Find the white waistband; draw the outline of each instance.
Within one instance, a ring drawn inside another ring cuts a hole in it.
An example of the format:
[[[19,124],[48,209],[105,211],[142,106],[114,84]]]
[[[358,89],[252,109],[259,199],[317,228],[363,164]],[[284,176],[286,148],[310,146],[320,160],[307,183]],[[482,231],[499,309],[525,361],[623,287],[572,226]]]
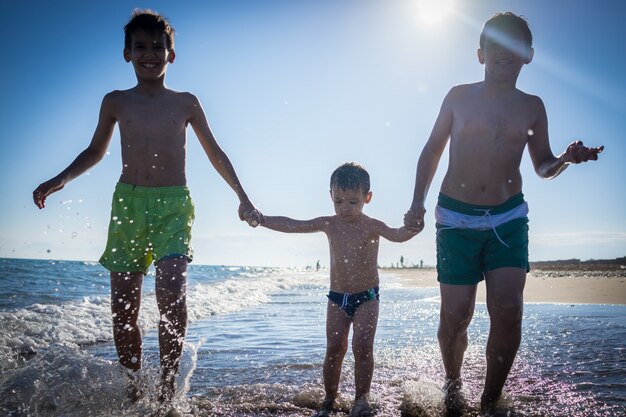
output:
[[[441,207],[438,204],[435,209],[435,218],[437,223],[443,226],[476,230],[489,230],[515,219],[526,217],[529,211],[527,202],[523,202],[522,204],[506,212],[497,214],[491,214],[489,209],[476,209],[478,215],[469,215],[456,212],[452,210]]]
[[[475,209],[478,215],[468,215],[444,208],[437,205],[435,209],[435,218],[437,223],[443,226],[443,229],[452,229],[456,228],[476,230],[493,230],[498,240],[507,247],[510,247],[499,236],[495,228],[512,220],[526,217],[529,211],[527,203],[523,202],[522,204],[504,213],[494,214],[490,213],[491,209]]]

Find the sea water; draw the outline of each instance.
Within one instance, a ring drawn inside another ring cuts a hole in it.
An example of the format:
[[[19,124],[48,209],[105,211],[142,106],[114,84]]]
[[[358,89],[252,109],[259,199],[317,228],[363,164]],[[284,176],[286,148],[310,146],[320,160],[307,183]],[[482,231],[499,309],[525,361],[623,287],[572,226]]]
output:
[[[186,416],[310,416],[323,397],[321,370],[325,346],[325,313],[328,270],[312,271],[292,269],[190,265],[188,303],[190,321],[178,381],[177,406]],[[128,373],[117,364],[112,338],[108,273],[99,264],[86,262],[0,259],[0,416],[138,416],[158,415],[159,354],[156,330],[158,317],[154,293],[154,279],[145,278],[140,324],[144,337],[144,367],[137,378],[147,391],[145,397],[136,403],[127,398]],[[601,305],[529,304],[525,305],[522,344],[505,389],[517,415],[555,417],[626,416],[626,307]],[[406,288],[402,279],[384,271],[381,276],[381,310],[375,345],[375,371],[371,390],[379,416],[441,416],[443,372],[437,338],[439,301],[437,289]],[[470,342],[463,367],[466,395],[474,408],[478,405],[485,373],[484,353],[489,321],[484,305],[478,305],[469,331]],[[348,412],[354,391],[354,359],[349,351],[343,364],[338,417]]]

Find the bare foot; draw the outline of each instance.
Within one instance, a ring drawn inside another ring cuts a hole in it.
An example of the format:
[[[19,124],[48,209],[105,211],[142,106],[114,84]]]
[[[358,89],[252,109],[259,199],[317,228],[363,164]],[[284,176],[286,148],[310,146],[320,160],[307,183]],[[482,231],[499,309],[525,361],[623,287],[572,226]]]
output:
[[[127,396],[132,402],[136,402],[143,398],[145,394],[145,382],[140,373],[140,371],[127,371],[128,379],[127,386]]]
[[[513,402],[511,398],[504,391],[501,395],[494,399],[491,397],[487,396],[483,393],[481,397],[481,415],[488,417],[512,417],[517,415],[513,409]]]
[[[312,417],[330,417],[331,414],[333,410],[334,400],[335,402],[334,398],[327,398],[329,397],[325,398],[323,402],[322,401],[321,409],[315,413]]]
[[[363,397],[356,400],[350,413],[348,417],[368,417],[373,416],[373,409],[367,398]]]
[[[468,404],[462,392],[462,382],[460,378],[453,380],[446,380],[443,388],[444,394],[444,403],[446,411],[446,417],[455,417],[464,415],[468,409]]]

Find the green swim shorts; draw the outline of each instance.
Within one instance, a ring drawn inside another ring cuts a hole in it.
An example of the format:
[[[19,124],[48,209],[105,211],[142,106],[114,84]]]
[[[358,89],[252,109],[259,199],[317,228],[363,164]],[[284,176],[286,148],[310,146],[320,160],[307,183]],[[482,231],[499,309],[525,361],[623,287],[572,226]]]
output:
[[[145,187],[122,183],[118,183],[113,196],[111,217],[106,248],[100,260],[101,264],[111,272],[147,272],[151,263],[165,258],[181,256],[192,260],[193,252],[191,245],[191,230],[194,219],[194,206],[187,187],[183,186],[153,187]]]
[[[443,284],[462,285],[474,285],[483,280],[487,271],[505,267],[512,267],[519,268],[529,271],[528,250],[528,216],[511,219],[502,224],[489,228],[476,229],[445,225],[436,223],[437,233],[437,263],[438,281]],[[448,210],[466,216],[472,213],[474,217],[479,213],[482,218],[486,210],[495,215],[508,213],[520,204],[524,204],[523,195],[519,194],[510,200],[498,206],[476,206],[452,199],[444,195],[440,195],[438,205]]]

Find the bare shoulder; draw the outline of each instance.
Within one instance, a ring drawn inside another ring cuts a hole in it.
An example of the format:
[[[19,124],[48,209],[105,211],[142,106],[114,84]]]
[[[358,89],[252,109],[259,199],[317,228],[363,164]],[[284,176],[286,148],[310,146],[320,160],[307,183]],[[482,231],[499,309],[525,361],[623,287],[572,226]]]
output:
[[[380,233],[381,230],[388,227],[386,223],[376,218],[370,217],[364,214],[363,215],[363,219],[364,223],[371,232],[376,233]]]
[[[119,103],[123,101],[128,98],[129,92],[129,90],[114,90],[104,95],[103,102],[112,103]]]
[[[448,93],[447,98],[456,99],[460,99],[466,96],[477,92],[481,85],[481,83],[471,83],[469,84],[461,84],[453,86]]]
[[[544,104],[542,100],[539,96],[523,92],[522,90],[517,90],[520,102],[522,107],[519,109],[522,109],[528,114],[535,118],[535,120],[545,118],[546,116],[546,112]]]

